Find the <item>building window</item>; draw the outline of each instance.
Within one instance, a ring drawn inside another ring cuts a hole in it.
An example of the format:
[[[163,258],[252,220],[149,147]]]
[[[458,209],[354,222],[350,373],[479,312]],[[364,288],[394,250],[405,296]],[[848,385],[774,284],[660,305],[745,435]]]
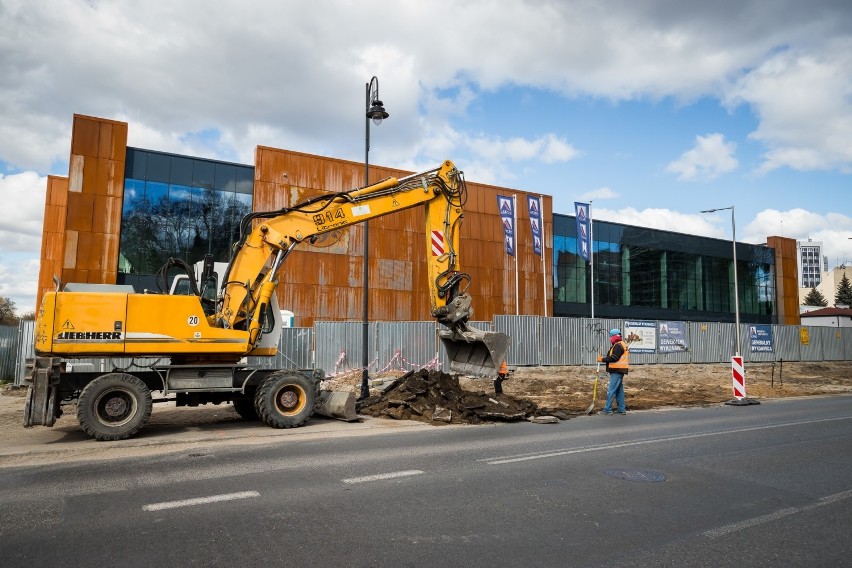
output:
[[[251,167],[128,148],[127,163],[120,246],[121,273],[154,275],[170,258],[178,258],[190,264],[203,260],[205,254],[212,254],[215,261],[225,261],[229,259],[232,244],[238,240],[240,223],[243,217],[252,210],[253,168]]]

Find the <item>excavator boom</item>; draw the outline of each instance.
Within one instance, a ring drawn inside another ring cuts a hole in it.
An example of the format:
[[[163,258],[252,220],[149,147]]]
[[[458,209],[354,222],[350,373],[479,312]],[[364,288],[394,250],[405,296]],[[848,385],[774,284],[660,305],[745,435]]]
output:
[[[248,329],[252,343],[258,339],[265,310],[277,285],[277,275],[284,258],[297,244],[334,230],[421,205],[425,207],[425,241],[432,317],[447,328],[439,332],[453,370],[466,374],[493,376],[507,354],[509,341],[507,335],[470,328],[467,323],[472,314],[470,296],[465,292],[471,277],[460,270],[458,250],[466,191],[463,175],[450,161],[445,161],[439,168],[399,179],[389,178],[364,188],[321,196],[279,211],[254,213],[246,217],[243,226],[244,236],[226,274],[219,310],[213,318],[217,326]]]

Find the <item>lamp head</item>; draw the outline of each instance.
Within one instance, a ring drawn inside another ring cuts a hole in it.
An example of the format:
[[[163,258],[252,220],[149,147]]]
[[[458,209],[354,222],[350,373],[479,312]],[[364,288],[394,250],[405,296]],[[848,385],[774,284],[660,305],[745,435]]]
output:
[[[371,106],[368,110],[366,114],[367,117],[372,119],[373,123],[377,126],[381,124],[382,120],[389,117],[389,115],[384,108],[381,100],[376,99],[372,101]]]

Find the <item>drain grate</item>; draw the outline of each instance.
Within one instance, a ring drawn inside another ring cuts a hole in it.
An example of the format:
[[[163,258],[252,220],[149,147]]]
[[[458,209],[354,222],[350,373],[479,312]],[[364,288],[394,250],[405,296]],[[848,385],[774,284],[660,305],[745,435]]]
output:
[[[628,481],[652,483],[665,481],[667,477],[664,473],[656,470],[647,469],[625,468],[609,468],[604,470],[605,474],[616,479],[628,480]]]

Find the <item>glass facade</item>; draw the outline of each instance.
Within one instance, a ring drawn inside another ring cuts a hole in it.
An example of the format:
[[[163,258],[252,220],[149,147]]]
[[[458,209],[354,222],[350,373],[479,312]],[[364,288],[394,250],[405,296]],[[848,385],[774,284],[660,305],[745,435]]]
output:
[[[735,321],[735,299],[733,295],[733,249],[730,241],[597,221],[593,225],[594,303],[596,317],[643,319],[667,319],[677,321]],[[591,316],[591,268],[579,254],[575,217],[554,214],[553,272],[554,278],[554,315],[559,316]],[[737,273],[741,323],[776,323],[774,251],[766,246],[737,243]]]
[[[154,274],[171,258],[178,258],[190,264],[203,260],[205,254],[212,254],[215,261],[225,262],[229,259],[231,246],[239,238],[239,224],[244,215],[252,211],[254,167],[127,147],[124,196],[122,215],[118,282],[152,288]]]

